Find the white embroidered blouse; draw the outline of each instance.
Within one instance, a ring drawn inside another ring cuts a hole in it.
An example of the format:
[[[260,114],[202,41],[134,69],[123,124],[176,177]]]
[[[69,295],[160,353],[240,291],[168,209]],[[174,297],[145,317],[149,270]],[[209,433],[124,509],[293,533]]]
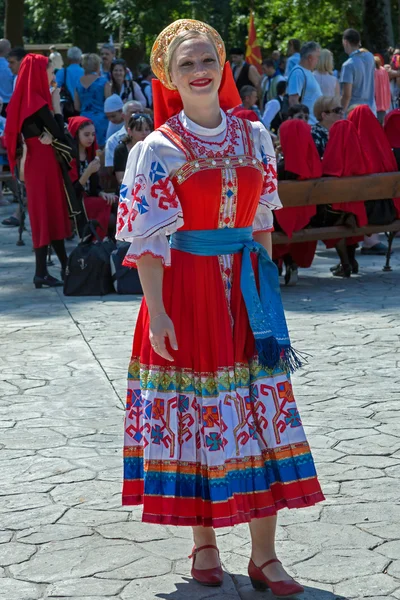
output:
[[[167,238],[184,224],[184,217],[180,203],[171,179],[175,174],[187,161],[183,152],[160,131],[156,130],[143,141],[136,144],[130,152],[124,178],[121,186],[116,239],[132,242],[127,254],[127,259],[133,264],[137,258],[147,253],[162,258],[164,266],[170,266],[171,261],[169,244]],[[183,111],[171,120],[184,133],[193,134],[191,145],[199,158],[224,157],[246,155],[244,142],[239,121],[235,116],[225,114],[221,109],[222,122],[218,127],[212,129],[204,128],[190,120]],[[264,189],[260,199],[253,225],[254,232],[273,230],[273,218],[272,211],[282,207],[277,190],[275,153],[270,135],[261,123],[251,122],[256,157],[264,166]]]

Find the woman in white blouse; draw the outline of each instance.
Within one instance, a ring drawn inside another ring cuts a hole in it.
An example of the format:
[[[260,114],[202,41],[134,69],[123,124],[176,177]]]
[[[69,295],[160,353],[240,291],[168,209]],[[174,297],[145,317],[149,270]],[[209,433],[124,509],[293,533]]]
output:
[[[316,69],[314,72],[314,76],[320,86],[323,96],[340,96],[340,87],[338,79],[333,75],[334,65],[332,52],[328,49],[322,49]]]
[[[192,577],[205,586],[220,586],[224,578],[214,529],[248,522],[252,544],[248,572],[254,587],[287,597],[305,590],[289,576],[275,554],[276,517],[279,509],[309,507],[324,499],[293,395],[285,352],[277,342],[287,338],[277,272],[267,253],[271,251],[272,211],[282,207],[277,192],[276,159],[271,138],[262,124],[245,121],[224,111],[238,104],[237,91],[221,36],[206,23],[186,19],[174,22],[157,37],[151,56],[151,67],[158,79],[153,89],[156,130],[131,149],[121,188],[117,239],[131,242],[124,264],[138,267],[145,297],[137,321],[129,372],[125,428],[123,505],[143,505],[142,520],[154,524],[193,527]],[[258,269],[259,300],[252,260]],[[269,334],[282,325],[284,333]]]

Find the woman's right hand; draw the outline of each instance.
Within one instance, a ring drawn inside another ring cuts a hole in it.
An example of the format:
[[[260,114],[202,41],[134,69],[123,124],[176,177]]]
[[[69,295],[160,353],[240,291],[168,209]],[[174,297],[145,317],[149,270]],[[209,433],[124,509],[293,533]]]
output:
[[[96,158],[89,163],[87,168],[89,172],[91,175],[99,171],[101,164],[99,159],[97,158]]]
[[[178,346],[174,326],[172,321],[166,313],[161,313],[150,319],[149,340],[154,351],[163,358],[171,362],[174,360],[167,350],[166,345],[166,339],[167,337],[173,350],[178,350]]]

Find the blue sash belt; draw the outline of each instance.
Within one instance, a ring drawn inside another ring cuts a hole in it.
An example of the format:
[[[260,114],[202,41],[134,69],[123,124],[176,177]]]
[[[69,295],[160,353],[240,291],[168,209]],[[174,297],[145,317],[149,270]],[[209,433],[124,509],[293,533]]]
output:
[[[301,362],[291,346],[280,293],[278,270],[265,249],[262,245],[254,241],[251,227],[245,228],[229,228],[209,230],[178,231],[171,236],[170,244],[173,249],[196,255],[209,256],[242,253],[241,284],[241,290],[247,311],[250,324],[255,339],[258,356],[261,365],[269,369],[275,368],[279,366],[292,372],[301,366]],[[258,257],[259,284],[260,294],[258,291],[251,259],[251,252],[257,253]]]

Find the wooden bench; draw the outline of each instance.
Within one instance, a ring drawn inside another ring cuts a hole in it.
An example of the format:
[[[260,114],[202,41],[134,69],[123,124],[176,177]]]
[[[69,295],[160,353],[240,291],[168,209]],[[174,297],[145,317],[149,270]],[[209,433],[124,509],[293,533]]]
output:
[[[375,174],[358,177],[347,177],[339,178],[331,177],[302,181],[289,180],[285,181],[279,181],[278,188],[280,198],[284,207],[293,207],[330,204],[340,202],[350,202],[385,199],[389,198],[400,197],[400,172]],[[361,236],[384,232],[388,239],[388,249],[384,271],[391,271],[390,262],[391,248],[396,232],[400,232],[400,220],[396,220],[392,224],[379,226],[375,225],[368,225],[364,227],[354,228],[343,226],[312,228],[307,228],[294,233],[292,238],[281,232],[274,232],[272,236],[273,244],[280,244],[297,243],[327,239],[339,239],[356,236]]]

